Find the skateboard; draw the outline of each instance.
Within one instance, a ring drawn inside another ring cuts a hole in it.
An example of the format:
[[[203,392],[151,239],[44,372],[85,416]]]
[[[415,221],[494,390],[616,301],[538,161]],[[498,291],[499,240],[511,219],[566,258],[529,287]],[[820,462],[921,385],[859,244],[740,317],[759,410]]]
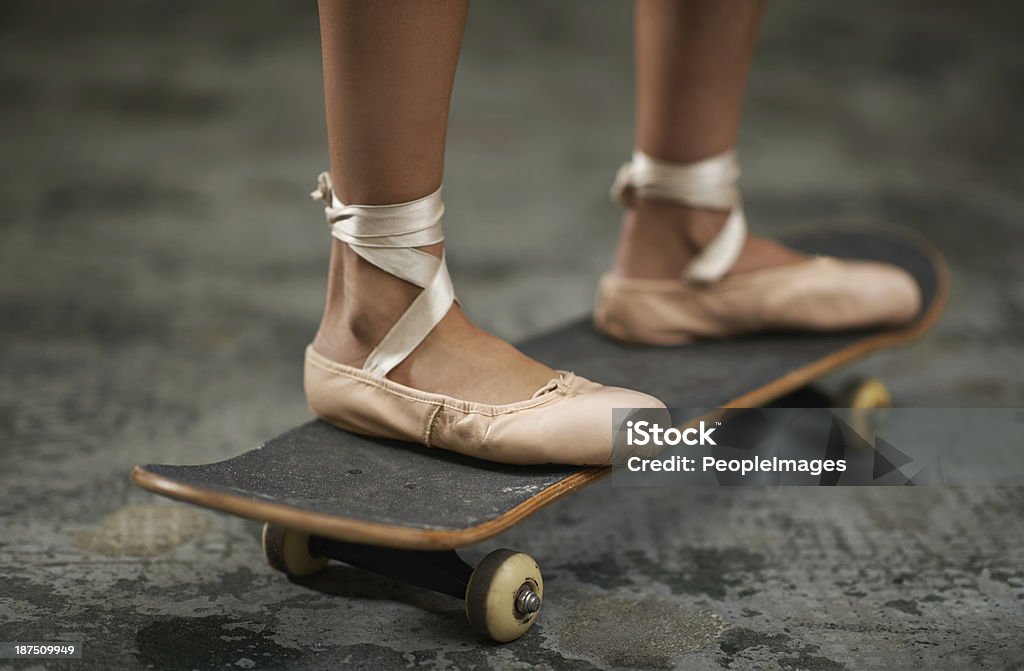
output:
[[[611,468],[548,465],[527,467],[496,464],[414,444],[357,436],[319,421],[310,421],[229,460],[203,465],[147,465],[134,467],[131,478],[136,485],[178,500],[264,522],[262,545],[269,565],[293,577],[310,576],[334,559],[464,600],[467,616],[474,628],[498,642],[517,639],[533,624],[543,599],[543,580],[537,563],[525,553],[497,549],[472,568],[458,556],[457,549],[492,538],[547,505],[610,474]],[[807,232],[784,241],[806,253],[885,261],[901,266],[916,278],[923,296],[923,308],[914,322],[898,329],[820,334],[771,334],[675,347],[625,346],[597,333],[585,317],[519,344],[520,350],[555,368],[569,370],[603,383],[638,389],[662,399],[670,408],[759,407],[773,402],[844,407],[885,407],[891,402],[884,384],[876,380],[854,383],[837,399],[827,397],[810,385],[821,376],[876,351],[910,341],[930,328],[941,314],[948,290],[947,270],[940,254],[926,242],[903,234],[875,231]],[[677,425],[694,418],[672,417]]]

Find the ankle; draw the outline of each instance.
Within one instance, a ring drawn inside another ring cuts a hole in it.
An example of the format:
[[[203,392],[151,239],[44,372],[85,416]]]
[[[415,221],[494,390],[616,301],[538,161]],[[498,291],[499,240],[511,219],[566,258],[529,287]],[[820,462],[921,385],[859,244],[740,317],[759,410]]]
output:
[[[398,320],[420,292],[420,288],[388,273],[366,261],[345,244],[335,240],[332,247],[324,312],[314,343],[314,348],[324,356],[348,365],[359,366]],[[425,250],[440,257],[441,244]]]
[[[695,253],[701,250],[717,236],[724,226],[730,211],[694,207],[677,203],[637,198],[632,210],[637,226],[663,230],[680,239]]]
[[[698,208],[666,201],[648,199],[636,197],[624,216],[621,236],[613,270],[619,275],[644,278],[663,278],[678,277],[696,254],[715,238],[724,225],[729,213],[725,211]]]

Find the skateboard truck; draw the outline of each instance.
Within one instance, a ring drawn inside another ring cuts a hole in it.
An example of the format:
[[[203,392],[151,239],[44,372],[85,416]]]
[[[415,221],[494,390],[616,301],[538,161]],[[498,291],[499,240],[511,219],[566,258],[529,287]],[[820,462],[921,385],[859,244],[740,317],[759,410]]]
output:
[[[520,638],[532,625],[541,607],[543,596],[543,581],[537,563],[529,555],[505,549],[496,550],[487,555],[473,568],[453,550],[432,551],[399,549],[348,542],[312,535],[305,532],[267,523],[263,526],[262,545],[268,564],[291,577],[308,577],[323,570],[331,559],[463,600],[468,620],[477,631],[499,642],[506,642]]]

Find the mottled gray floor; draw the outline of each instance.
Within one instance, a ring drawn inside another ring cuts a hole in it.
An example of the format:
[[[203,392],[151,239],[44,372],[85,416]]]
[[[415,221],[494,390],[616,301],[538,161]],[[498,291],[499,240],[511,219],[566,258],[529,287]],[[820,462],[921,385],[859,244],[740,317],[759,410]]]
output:
[[[497,545],[526,548],[546,568],[548,598],[540,622],[522,641],[502,647],[483,643],[466,629],[458,602],[341,567],[307,584],[290,583],[263,565],[254,524],[165,502],[129,486],[126,473],[135,462],[197,462],[226,457],[307,418],[300,387],[300,356],[318,321],[328,241],[319,210],[305,196],[325,158],[315,13],[309,3],[124,2],[3,2],[0,14],[0,640],[85,640],[86,657],[67,668],[439,668],[1011,669],[1024,667],[1024,495],[1020,489],[620,490],[605,482],[544,511],[470,557]],[[1018,40],[1022,13],[1015,3],[772,2],[752,81],[741,145],[748,216],[758,231],[860,223],[899,224],[932,238],[952,260],[954,286],[947,317],[920,345],[865,362],[858,370],[885,374],[903,404],[926,406],[1024,405],[1024,160],[1024,56]],[[628,2],[477,2],[455,92],[446,191],[450,265],[463,304],[483,325],[516,339],[584,311],[614,245],[617,211],[606,199],[607,182],[629,150],[631,70]]]

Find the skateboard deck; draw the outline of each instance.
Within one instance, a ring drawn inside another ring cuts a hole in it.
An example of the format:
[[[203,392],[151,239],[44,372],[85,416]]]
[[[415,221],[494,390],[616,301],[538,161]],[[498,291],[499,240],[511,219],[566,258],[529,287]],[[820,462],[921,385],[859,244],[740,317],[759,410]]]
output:
[[[208,465],[137,465],[132,474],[133,483],[160,494],[205,507],[290,528],[337,541],[406,550],[451,550],[482,541],[511,527],[544,506],[611,473],[609,468],[550,466],[525,467],[496,464],[414,444],[356,436],[319,421],[310,421],[234,458]],[[620,344],[594,331],[587,316],[518,345],[527,354],[555,368],[569,370],[602,383],[638,389],[662,399],[670,408],[752,407],[766,404],[811,384],[816,378],[878,350],[906,342],[925,332],[941,314],[948,288],[947,272],[941,256],[927,242],[902,234],[872,230],[804,233],[784,240],[789,245],[807,253],[890,262],[906,269],[916,278],[923,296],[923,308],[914,322],[898,329],[820,334],[771,334],[675,347],[646,347]],[[677,425],[693,418],[673,417]]]

